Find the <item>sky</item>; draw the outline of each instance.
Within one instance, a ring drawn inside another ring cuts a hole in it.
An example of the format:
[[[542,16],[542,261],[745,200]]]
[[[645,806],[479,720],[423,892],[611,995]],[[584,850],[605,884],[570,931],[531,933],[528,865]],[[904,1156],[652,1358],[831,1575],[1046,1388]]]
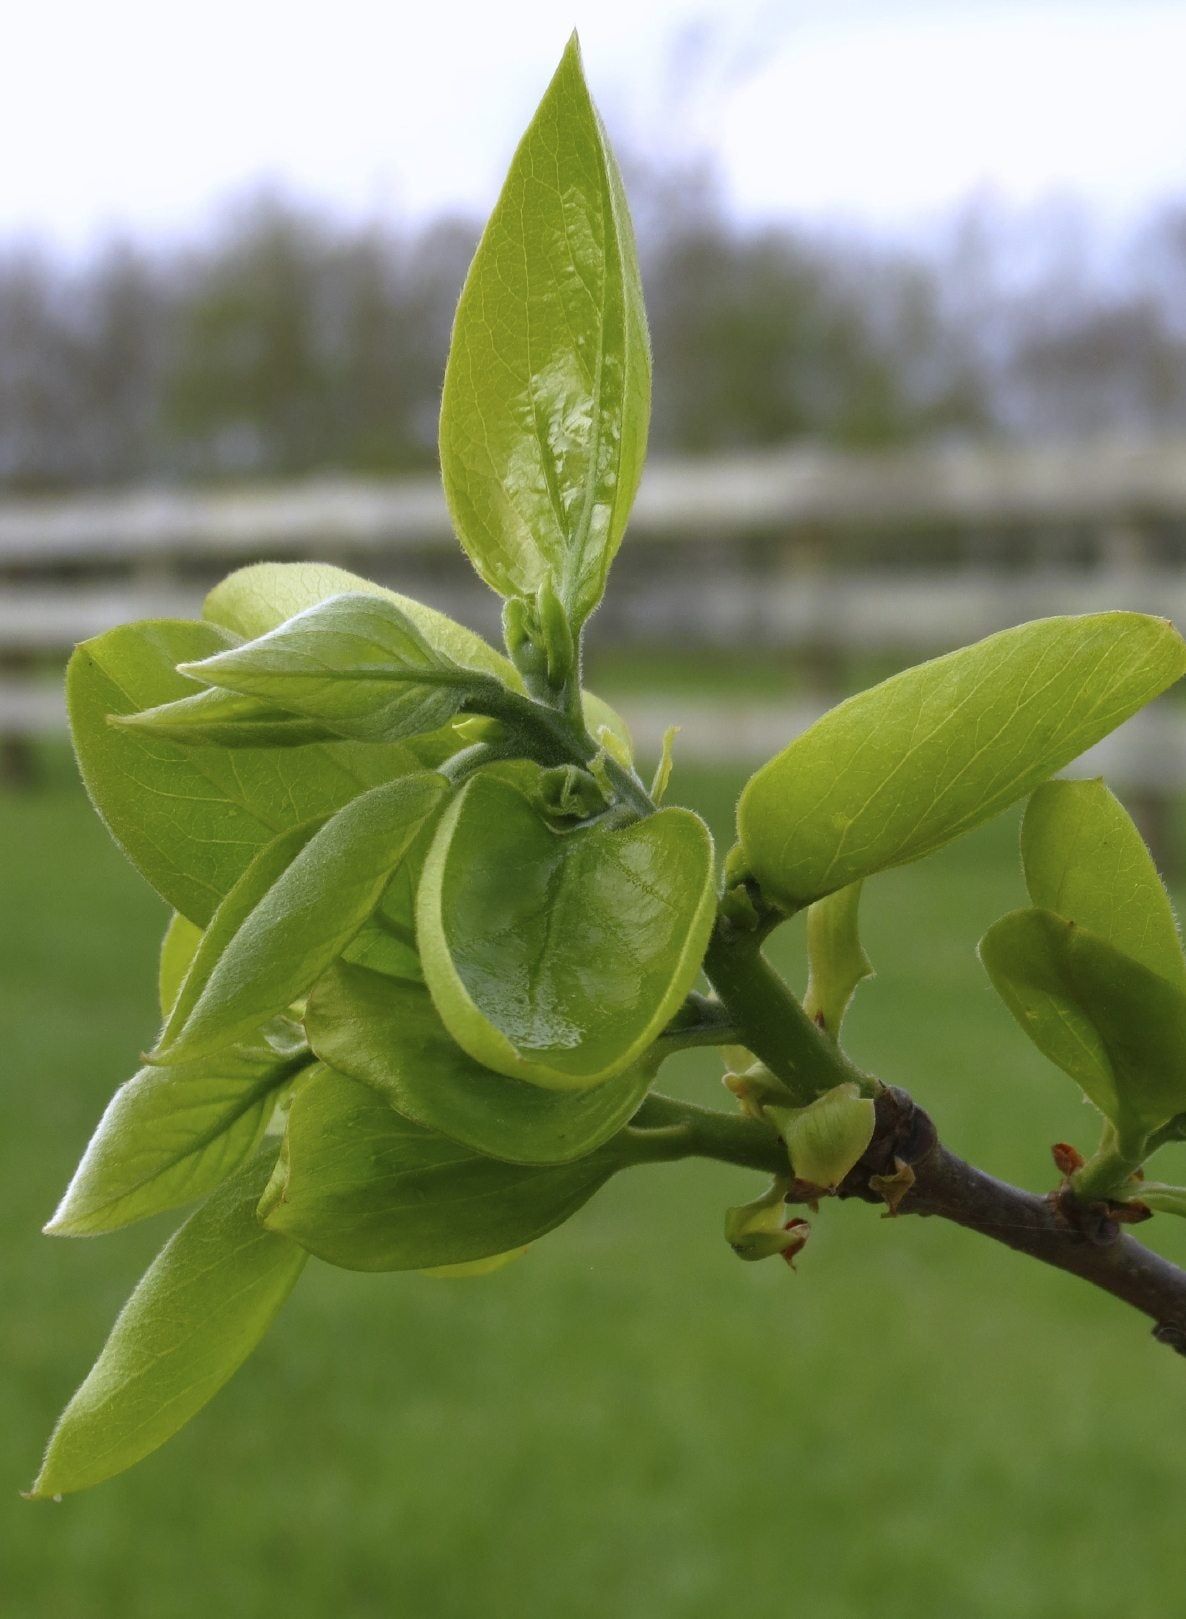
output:
[[[332,0],[208,0],[184,7],[151,0],[50,0],[7,8],[0,76],[0,241],[32,235],[69,250],[84,250],[114,231],[163,238],[197,231],[219,203],[264,181],[352,216],[375,212],[418,219],[445,209],[487,212],[512,149],[575,23],[579,25],[590,81],[613,133],[666,160],[710,159],[726,205],[745,216],[774,215],[902,234],[924,226],[971,192],[1020,207],[1053,194],[1075,193],[1102,221],[1123,224],[1161,196],[1186,193],[1186,0],[562,0]]]

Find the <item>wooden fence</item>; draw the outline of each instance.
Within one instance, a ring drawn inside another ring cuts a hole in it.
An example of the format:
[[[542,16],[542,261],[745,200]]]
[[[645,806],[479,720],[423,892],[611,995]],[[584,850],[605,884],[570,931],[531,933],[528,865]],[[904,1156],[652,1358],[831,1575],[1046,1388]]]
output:
[[[1097,444],[1040,448],[950,447],[883,456],[849,456],[809,449],[650,465],[596,630],[600,644],[657,642],[690,649],[731,644],[765,648],[801,663],[808,695],[792,713],[743,703],[697,702],[684,716],[683,754],[750,757],[780,745],[819,708],[845,659],[874,657],[904,663],[1041,614],[1127,607],[1160,612],[1186,625],[1186,444]],[[492,632],[496,607],[456,549],[436,478],[392,482],[320,479],[283,487],[220,491],[152,490],[0,501],[0,729],[10,774],[22,770],[27,738],[62,728],[59,667],[73,643],[132,617],[194,615],[205,589],[227,568],[255,559],[314,557],[358,568]],[[1186,788],[1186,727],[1172,703],[1163,703],[1088,761],[1143,792],[1163,796]],[[634,717],[645,748],[656,743],[660,712],[642,703]]]

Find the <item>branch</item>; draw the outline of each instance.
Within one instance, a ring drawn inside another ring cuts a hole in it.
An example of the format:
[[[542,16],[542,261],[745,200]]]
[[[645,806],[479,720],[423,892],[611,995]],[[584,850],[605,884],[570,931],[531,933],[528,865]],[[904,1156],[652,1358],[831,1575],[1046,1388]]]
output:
[[[885,1202],[885,1193],[869,1181],[877,1177],[910,1181],[896,1206],[896,1212],[940,1216],[1099,1287],[1154,1320],[1153,1337],[1186,1356],[1186,1272],[1156,1254],[1122,1230],[1106,1204],[1083,1204],[1065,1190],[1041,1197],[998,1180],[962,1160],[940,1143],[931,1118],[902,1090],[887,1087],[877,1099],[877,1125],[869,1150],[841,1185],[838,1195],[873,1202]]]
[[[895,1214],[937,1215],[1101,1288],[1152,1319],[1156,1339],[1186,1356],[1186,1273],[1122,1231],[1108,1204],[1080,1202],[1066,1188],[1043,1197],[995,1179],[942,1147],[930,1116],[899,1088],[886,1087],[875,1100],[877,1123],[868,1150],[838,1188],[837,1196],[892,1206]],[[766,1124],[651,1093],[623,1138],[629,1161],[637,1164],[703,1157],[773,1174],[788,1172],[786,1148]],[[789,1201],[813,1202],[813,1188],[801,1187]]]

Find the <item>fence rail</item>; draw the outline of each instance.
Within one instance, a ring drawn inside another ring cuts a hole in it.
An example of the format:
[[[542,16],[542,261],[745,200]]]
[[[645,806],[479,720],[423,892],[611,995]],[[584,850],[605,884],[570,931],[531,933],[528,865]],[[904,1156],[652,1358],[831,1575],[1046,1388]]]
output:
[[[842,660],[867,653],[907,662],[1041,614],[1125,607],[1160,612],[1186,624],[1186,443],[1102,443],[1034,448],[953,447],[858,457],[804,448],[705,461],[654,462],[647,471],[608,603],[595,625],[600,641],[762,645],[799,656],[821,696]],[[494,605],[458,552],[436,478],[391,482],[318,479],[290,486],[229,491],[151,490],[0,501],[0,736],[11,769],[24,738],[60,729],[64,719],[56,673],[72,644],[129,618],[195,615],[205,589],[225,568],[258,558],[312,557],[360,567],[485,629],[494,629]],[[698,703],[684,718],[683,755],[747,757],[772,750],[812,717],[814,700],[787,714],[745,704]],[[1101,758],[1116,779],[1157,794],[1186,788],[1186,727],[1169,704],[1123,729]],[[651,743],[654,717],[645,706],[637,714],[642,741]]]

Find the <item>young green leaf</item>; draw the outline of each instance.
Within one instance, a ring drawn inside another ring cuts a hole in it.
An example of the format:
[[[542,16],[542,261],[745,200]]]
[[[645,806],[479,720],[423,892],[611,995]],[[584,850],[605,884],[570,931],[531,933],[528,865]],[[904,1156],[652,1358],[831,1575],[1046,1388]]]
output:
[[[808,981],[803,1005],[809,1016],[834,1040],[838,1037],[844,1016],[860,982],[874,972],[861,944],[859,934],[859,907],[861,887],[859,881],[810,905],[807,917]]]
[[[347,742],[298,750],[235,750],[185,748],[108,724],[108,715],[129,714],[192,692],[192,683],[175,672],[177,662],[203,658],[232,644],[230,635],[212,625],[179,621],[147,621],[113,630],[78,646],[67,672],[67,698],[74,744],[84,782],[97,810],[118,845],[168,903],[198,926],[204,926],[254,855],[280,831],[335,810],[369,787],[422,768],[418,742],[378,746]]]
[[[1043,909],[1014,911],[992,926],[980,944],[980,957],[993,983],[1024,1031],[1048,1058],[1074,1078],[1091,1101],[1123,1132],[1148,1132],[1186,1109],[1186,992],[1093,933]]]
[[[632,1067],[678,1009],[699,970],[715,912],[711,838],[702,822],[688,811],[670,807],[628,826],[597,824],[557,832],[517,786],[490,774],[474,778],[444,814],[425,867],[417,901],[417,935],[423,972],[439,1014],[453,1038],[479,1065],[550,1088],[575,1089],[596,1085]]]
[[[433,650],[456,664],[492,676],[516,692],[523,689],[522,677],[512,663],[474,632],[435,610],[339,567],[308,563],[260,563],[238,570],[213,589],[203,607],[206,619],[249,641],[267,633],[306,609],[341,594],[364,594],[391,602],[410,621]],[[583,692],[585,724],[594,737],[606,725],[629,760],[633,755],[632,739],[624,719],[595,693]],[[425,756],[424,763],[438,762]]]
[[[1031,622],[902,673],[832,709],[750,779],[739,803],[738,825],[745,856],[768,898],[793,911],[877,871],[919,858],[996,814],[1097,741],[1186,673],[1186,645],[1167,621],[1123,611]]]
[[[513,161],[505,186],[476,253],[459,304],[445,377],[439,447],[445,491],[461,542],[485,582],[506,597],[534,598],[541,585],[549,582],[577,627],[601,600],[607,571],[621,540],[644,459],[650,403],[649,345],[634,241],[620,176],[587,89],[574,36]]]
[[[235,1041],[304,994],[347,945],[377,906],[388,880],[423,823],[448,793],[447,783],[436,773],[426,772],[372,789],[353,800],[311,834],[304,828],[285,834],[260,854],[219,907],[200,945],[153,1060],[171,1064],[195,1061]]]
[[[183,981],[187,973],[202,936],[202,930],[178,913],[174,913],[167,928],[162,942],[158,965],[158,998],[162,1019],[166,1019],[174,1006]]]
[[[409,618],[392,603],[366,594],[337,596],[308,609],[257,639],[198,662],[181,665],[181,673],[319,722],[342,735],[366,741],[394,741],[435,730],[451,721],[466,699],[490,679],[462,667],[431,647]]]
[[[856,1084],[845,1082],[822,1094],[804,1108],[766,1106],[763,1110],[776,1126],[787,1147],[792,1170],[799,1179],[824,1190],[834,1190],[863,1156],[872,1138],[876,1121],[874,1101],[861,1095]]]
[[[313,743],[338,741],[341,735],[325,724],[233,692],[211,688],[177,700],[113,719],[117,726],[187,746],[211,746],[239,748],[304,747]]]
[[[251,1155],[268,1126],[286,1086],[311,1059],[298,1025],[278,1018],[249,1041],[199,1061],[174,1068],[144,1067],[118,1090],[105,1111],[68,1188],[45,1231],[51,1235],[84,1236],[115,1230],[132,1222],[183,1205],[210,1192]]]
[[[365,595],[392,604],[437,654],[454,663],[486,673],[515,688],[521,685],[513,664],[477,634],[438,611],[347,570],[321,563],[258,563],[239,569],[221,582],[206,597],[204,618],[248,642],[259,638],[312,607],[342,595]]]
[[[1118,949],[1180,987],[1186,989],[1186,964],[1169,898],[1143,839],[1122,805],[1101,780],[1057,781],[1044,784],[1030,798],[1022,824],[1021,847],[1026,883],[1033,904],[1085,927]]]
[[[215,969],[259,905],[267,903],[269,896],[303,849],[326,822],[323,818],[282,833],[257,853],[241,877],[221,902],[202,934],[164,1022],[157,1044],[158,1051],[169,1047],[185,1027]],[[296,996],[261,1014],[261,1018],[283,1010]]]
[[[400,981],[340,962],[320,979],[310,997],[304,1021],[316,1056],[348,1077],[371,1086],[405,1117],[486,1155],[516,1164],[566,1163],[593,1151],[629,1121],[648,1090],[658,1063],[643,1060],[627,1072],[587,1091],[552,1091],[495,1073],[473,1061],[449,1036],[424,985]]]
[[[259,1209],[267,1227],[289,1236],[322,1259],[345,1268],[368,1271],[421,1269],[470,1262],[528,1244],[567,1220],[614,1172],[620,1161],[610,1145],[569,1165],[516,1166],[481,1156],[400,1116],[375,1090],[321,1066],[301,1082],[290,1109],[281,1163]]]
[[[124,1306],[93,1369],[68,1404],[50,1440],[43,1466],[31,1492],[35,1498],[53,1497],[90,1487],[132,1466],[171,1437],[223,1386],[256,1346],[297,1280],[307,1255],[300,1247],[258,1223],[256,1207],[271,1170],[274,1154],[262,1153],[213,1193],[167,1243]]]

